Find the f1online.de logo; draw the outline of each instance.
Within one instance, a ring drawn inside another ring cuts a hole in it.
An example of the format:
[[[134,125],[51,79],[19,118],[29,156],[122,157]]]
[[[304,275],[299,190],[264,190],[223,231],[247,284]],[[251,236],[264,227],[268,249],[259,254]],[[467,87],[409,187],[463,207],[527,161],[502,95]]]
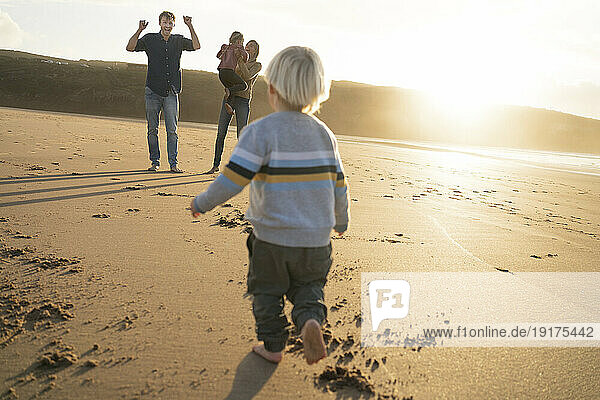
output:
[[[383,320],[388,319],[400,319],[405,318],[408,314],[409,309],[410,287],[409,283],[404,280],[375,280],[370,282],[368,286],[369,290],[370,308],[372,326],[372,330],[376,331]]]

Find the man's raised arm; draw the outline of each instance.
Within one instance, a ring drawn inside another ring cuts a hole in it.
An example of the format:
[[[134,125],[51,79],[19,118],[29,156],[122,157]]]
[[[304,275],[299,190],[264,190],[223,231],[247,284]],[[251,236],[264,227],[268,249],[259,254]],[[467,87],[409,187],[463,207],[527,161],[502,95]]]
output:
[[[148,22],[144,20],[140,20],[138,29],[129,40],[126,47],[126,50],[132,52],[135,50],[138,40],[139,36],[143,30],[147,27],[148,23]]]
[[[200,49],[201,46],[199,40],[195,31],[192,24],[192,17],[188,16],[183,16],[184,22],[188,27],[189,28],[193,46],[193,49],[196,50]]]

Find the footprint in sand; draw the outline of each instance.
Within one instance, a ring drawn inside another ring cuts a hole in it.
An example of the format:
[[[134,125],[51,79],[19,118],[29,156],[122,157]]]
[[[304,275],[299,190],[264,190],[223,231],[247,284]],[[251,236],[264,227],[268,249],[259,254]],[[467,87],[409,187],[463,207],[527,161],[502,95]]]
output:
[[[13,234],[13,238],[18,239],[32,239],[36,238],[36,236],[26,235],[22,234],[19,232],[17,232],[14,236]]]
[[[534,254],[529,257],[537,259],[542,259],[546,257],[549,258],[559,257],[558,256],[558,254],[556,254],[548,253],[548,254],[544,256],[539,256]]]
[[[374,386],[362,372],[361,370],[356,368],[350,369],[344,367],[338,366],[335,367],[327,366],[323,372],[319,374],[315,382],[315,386],[319,387],[326,392],[336,392],[345,389],[353,389],[365,394],[369,397],[375,395]]]
[[[123,190],[140,190],[144,188],[145,186],[141,184],[138,184],[134,186],[128,186],[121,189]]]
[[[102,213],[100,214],[95,214],[91,216],[94,218],[98,218],[103,219],[110,218],[110,215],[108,214]]]

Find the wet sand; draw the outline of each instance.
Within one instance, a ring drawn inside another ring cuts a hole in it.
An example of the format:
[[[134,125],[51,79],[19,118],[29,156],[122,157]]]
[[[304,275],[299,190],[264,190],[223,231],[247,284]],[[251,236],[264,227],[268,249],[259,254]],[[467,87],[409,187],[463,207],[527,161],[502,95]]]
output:
[[[206,125],[182,124],[179,130],[181,174],[166,173],[166,139],[162,125],[159,134],[163,171],[149,174],[144,121],[105,118],[0,108],[0,398],[123,398],[155,398],[304,399],[383,398],[596,398],[600,390],[600,349],[590,348],[383,348],[360,348],[360,273],[380,271],[564,271],[600,271],[600,178],[593,174],[547,168],[499,158],[365,142],[340,136],[340,148],[350,187],[352,222],[343,238],[334,238],[334,261],[326,289],[326,302],[330,308],[326,335],[329,357],[314,366],[305,365],[300,340],[291,338],[281,365],[269,364],[250,351],[256,342],[250,302],[244,298],[247,257],[245,246],[248,224],[242,217],[247,205],[247,191],[194,221],[186,209],[192,197],[208,186],[214,177],[200,174],[211,166],[216,128]],[[226,140],[225,161],[236,143],[234,131]]]

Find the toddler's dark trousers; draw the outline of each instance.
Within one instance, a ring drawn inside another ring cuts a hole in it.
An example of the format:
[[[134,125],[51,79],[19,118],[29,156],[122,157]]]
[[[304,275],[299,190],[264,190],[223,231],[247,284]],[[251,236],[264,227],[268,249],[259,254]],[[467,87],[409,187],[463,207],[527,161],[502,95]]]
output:
[[[259,240],[252,232],[247,240],[249,255],[248,291],[253,297],[252,307],[256,323],[256,331],[258,339],[264,342],[265,349],[272,352],[278,352],[284,350],[289,334],[288,329],[289,323],[284,313],[284,296],[293,304],[292,319],[299,332],[307,320],[314,319],[323,324],[327,315],[327,308],[324,303],[324,294],[323,290],[332,262],[331,254],[332,250],[331,242],[328,246],[310,248],[281,246]]]
[[[236,74],[234,70],[224,68],[219,70],[219,79],[224,87],[228,88],[230,92],[230,95],[227,99],[228,104],[232,96],[237,92],[246,90],[248,87],[247,83],[237,74]]]

